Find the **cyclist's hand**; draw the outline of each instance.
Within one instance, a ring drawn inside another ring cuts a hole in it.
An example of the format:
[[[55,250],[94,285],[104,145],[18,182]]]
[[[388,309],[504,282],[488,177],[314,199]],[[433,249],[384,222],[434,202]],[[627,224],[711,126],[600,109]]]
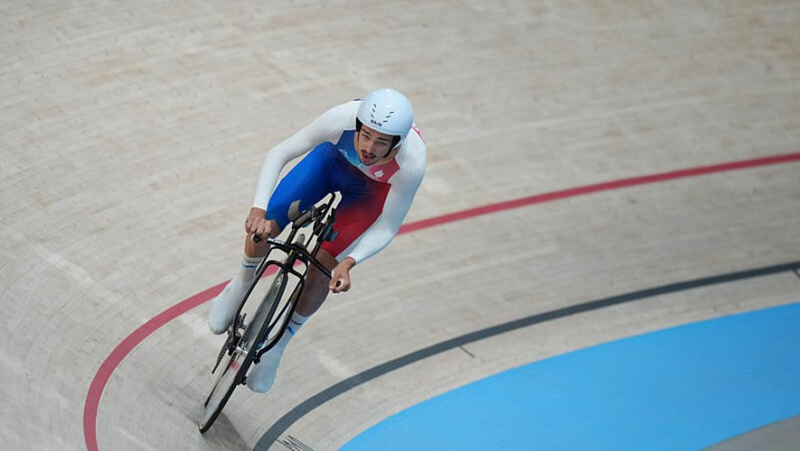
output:
[[[250,212],[245,222],[245,229],[248,234],[255,234],[262,238],[272,237],[277,230],[277,223],[273,220],[268,220],[265,218],[266,214],[265,210],[259,208],[253,207]]]
[[[355,261],[352,257],[347,257],[333,269],[329,288],[334,293],[346,292],[351,288],[350,273],[350,269],[355,265]]]

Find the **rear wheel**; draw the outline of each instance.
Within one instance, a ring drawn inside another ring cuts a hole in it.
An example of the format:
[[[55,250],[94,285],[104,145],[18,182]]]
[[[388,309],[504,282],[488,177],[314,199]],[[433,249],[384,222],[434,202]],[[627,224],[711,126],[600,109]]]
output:
[[[218,375],[206,401],[204,414],[199,423],[198,427],[201,433],[206,432],[214,422],[237,386],[242,383],[254,357],[257,348],[254,344],[262,328],[266,328],[276,309],[278,301],[282,295],[286,285],[285,275],[282,270],[275,278],[263,301],[258,308],[252,322],[243,331],[240,338],[229,336],[229,340],[234,339],[237,343],[230,348],[217,367]],[[237,321],[236,330],[243,326],[241,316]]]

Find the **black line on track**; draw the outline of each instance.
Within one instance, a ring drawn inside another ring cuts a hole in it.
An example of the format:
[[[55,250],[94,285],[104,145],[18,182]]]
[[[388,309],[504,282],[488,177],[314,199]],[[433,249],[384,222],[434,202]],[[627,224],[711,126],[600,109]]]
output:
[[[294,423],[308,413],[336,397],[358,386],[403,367],[432,356],[467,344],[521,328],[595,310],[663,295],[692,289],[792,271],[797,275],[800,268],[800,261],[788,263],[686,281],[619,295],[559,309],[526,317],[459,336],[407,354],[369,369],[331,386],[307,399],[282,416],[262,436],[252,450],[257,451],[267,450]]]

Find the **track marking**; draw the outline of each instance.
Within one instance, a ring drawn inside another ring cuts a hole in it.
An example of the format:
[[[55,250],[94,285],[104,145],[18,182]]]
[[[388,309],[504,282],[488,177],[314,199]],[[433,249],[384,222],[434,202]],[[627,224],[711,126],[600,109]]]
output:
[[[317,393],[301,403],[278,419],[262,436],[254,447],[254,451],[266,450],[295,422],[318,407],[356,387],[406,366],[455,348],[463,348],[463,345],[526,327],[574,315],[622,304],[649,299],[658,296],[698,288],[776,274],[800,269],[800,261],[681,282],[619,295],[567,307],[522,318],[462,335],[404,355],[356,374]]]
[[[470,352],[462,345],[458,347],[461,349],[461,350],[472,358],[475,358],[475,355],[474,355]]]
[[[277,441],[288,449],[294,451],[315,451],[307,445],[306,445],[296,438],[290,435],[287,435],[287,438]]]
[[[561,199],[647,184],[717,173],[800,161],[800,151],[787,154],[732,162],[630,178],[584,186],[527,197],[452,213],[403,225],[398,234],[407,233],[474,217]],[[88,451],[98,451],[96,424],[100,401],[105,388],[113,372],[130,352],[156,330],[182,314],[208,301],[218,294],[227,282],[225,281],[174,305],[150,320],[138,328],[115,347],[101,365],[91,383],[85,400],[83,417],[85,442]]]

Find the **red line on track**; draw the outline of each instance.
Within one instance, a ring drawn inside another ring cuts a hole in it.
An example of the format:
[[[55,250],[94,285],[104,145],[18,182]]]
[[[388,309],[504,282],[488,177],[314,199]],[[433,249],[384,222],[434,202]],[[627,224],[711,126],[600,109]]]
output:
[[[635,186],[716,173],[800,161],[800,152],[788,154],[692,168],[577,187],[474,208],[405,224],[400,229],[399,234],[407,233],[453,222],[531,205],[600,192]],[[105,388],[113,372],[130,352],[155,331],[180,315],[208,301],[218,294],[227,282],[227,280],[174,305],[143,324],[116,346],[99,368],[89,388],[84,407],[84,433],[87,451],[98,451],[97,432],[96,426],[99,404]]]
[[[92,382],[85,402],[84,413],[84,433],[87,450],[94,451],[98,450],[96,431],[96,423],[99,403],[106,385],[112,373],[130,352],[146,338],[162,326],[173,319],[211,299],[219,293],[227,282],[224,282],[197,294],[169,308],[151,319],[138,328],[121,342],[109,355],[101,365]]]
[[[720,164],[673,171],[664,173],[629,178],[578,187],[526,197],[479,207],[405,224],[400,229],[400,233],[405,233],[449,223],[535,204],[617,189],[672,180],[735,170],[800,161],[800,152],[789,154]]]

